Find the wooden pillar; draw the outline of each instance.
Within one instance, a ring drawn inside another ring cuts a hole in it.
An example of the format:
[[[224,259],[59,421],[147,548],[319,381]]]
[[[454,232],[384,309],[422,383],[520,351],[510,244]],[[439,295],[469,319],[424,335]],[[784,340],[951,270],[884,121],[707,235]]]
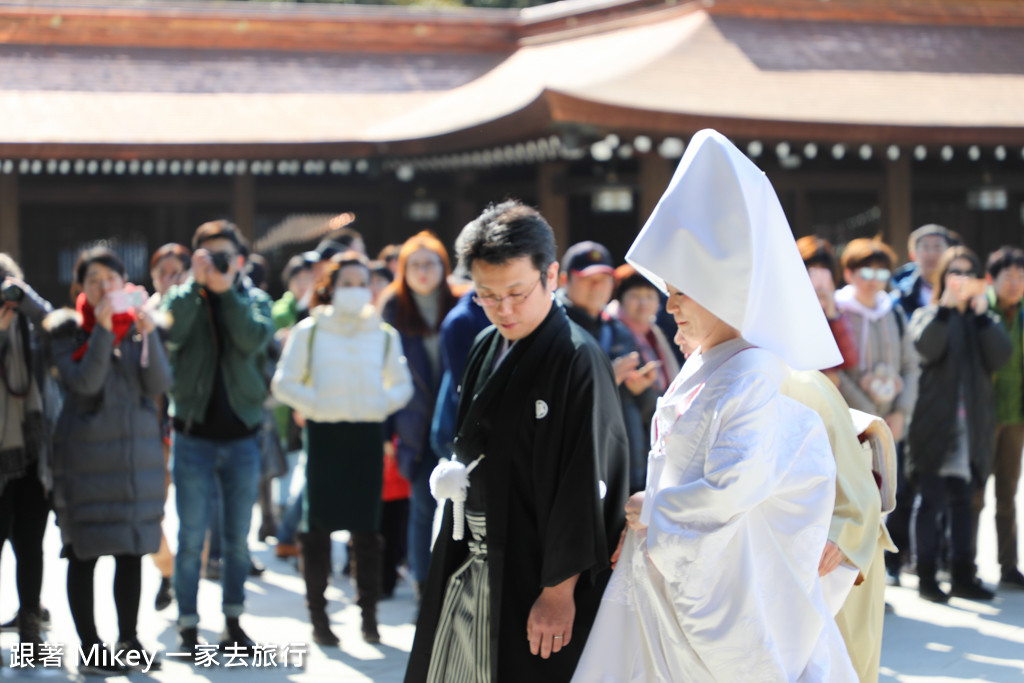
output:
[[[792,230],[797,239],[806,235],[812,234],[812,212],[807,192],[803,188],[799,188],[794,191],[794,214],[790,220]]]
[[[20,239],[18,177],[15,173],[0,174],[0,251],[8,254],[16,261],[20,261]]]
[[[537,175],[537,192],[539,209],[553,230],[559,255],[571,244],[569,229],[569,202],[566,194],[564,178],[567,168],[567,162],[542,163],[538,168]]]
[[[451,209],[452,217],[452,225],[455,230],[455,235],[451,241],[451,245],[463,227],[476,218],[479,212],[471,192],[474,181],[474,174],[467,171],[454,172],[452,177],[453,185],[453,192]]]
[[[652,153],[639,156],[639,172],[640,192],[638,218],[640,223],[637,227],[638,231],[648,219],[667,188],[673,174],[676,162],[662,158],[659,154]]]
[[[907,244],[912,227],[911,159],[905,154],[895,161],[887,160],[886,166],[885,191],[884,195],[887,219],[884,226],[884,239],[896,252],[901,262],[908,261]]]
[[[232,191],[232,213],[234,221],[241,231],[243,236],[251,243],[255,240],[256,209],[255,190],[255,180],[253,176],[247,173],[234,176]]]

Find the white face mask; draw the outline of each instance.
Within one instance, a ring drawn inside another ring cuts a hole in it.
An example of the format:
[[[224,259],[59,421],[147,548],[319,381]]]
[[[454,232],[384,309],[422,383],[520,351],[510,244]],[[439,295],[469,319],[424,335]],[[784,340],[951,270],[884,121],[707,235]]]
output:
[[[347,314],[355,314],[360,312],[371,300],[371,293],[368,287],[337,287],[334,292],[332,302],[335,311]]]

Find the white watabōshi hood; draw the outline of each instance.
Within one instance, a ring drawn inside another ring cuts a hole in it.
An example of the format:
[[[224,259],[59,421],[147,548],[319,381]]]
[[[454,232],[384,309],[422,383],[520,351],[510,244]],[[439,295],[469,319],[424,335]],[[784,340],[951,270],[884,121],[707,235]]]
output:
[[[741,151],[717,131],[706,129],[694,135],[665,193],[626,255],[626,260],[665,293],[669,283],[728,324],[738,329],[746,341],[779,355],[790,367],[800,370],[826,369],[842,364],[842,358],[800,256],[787,220],[769,179]]]

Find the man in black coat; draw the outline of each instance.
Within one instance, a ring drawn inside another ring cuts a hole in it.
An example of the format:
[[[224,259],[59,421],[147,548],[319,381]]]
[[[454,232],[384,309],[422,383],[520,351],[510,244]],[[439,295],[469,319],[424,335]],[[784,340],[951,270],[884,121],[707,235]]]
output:
[[[628,449],[612,366],[594,339],[570,320],[552,298],[558,274],[552,230],[537,212],[514,201],[485,209],[468,236],[460,240],[460,258],[473,277],[478,299],[493,326],[481,333],[470,352],[461,386],[454,450],[460,462],[471,465],[465,511],[468,527],[464,541],[452,538],[458,515],[449,502],[435,547],[405,681],[425,681],[567,681],[571,678],[610,574],[609,560],[623,526],[627,486]]]

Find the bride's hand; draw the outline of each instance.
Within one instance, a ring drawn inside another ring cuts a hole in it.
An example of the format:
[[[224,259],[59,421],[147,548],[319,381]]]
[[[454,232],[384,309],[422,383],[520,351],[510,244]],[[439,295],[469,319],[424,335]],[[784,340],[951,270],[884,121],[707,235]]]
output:
[[[642,530],[647,527],[640,522],[640,516],[644,500],[644,492],[642,491],[634,494],[630,497],[625,506],[626,518],[626,523],[627,527],[636,531]]]

